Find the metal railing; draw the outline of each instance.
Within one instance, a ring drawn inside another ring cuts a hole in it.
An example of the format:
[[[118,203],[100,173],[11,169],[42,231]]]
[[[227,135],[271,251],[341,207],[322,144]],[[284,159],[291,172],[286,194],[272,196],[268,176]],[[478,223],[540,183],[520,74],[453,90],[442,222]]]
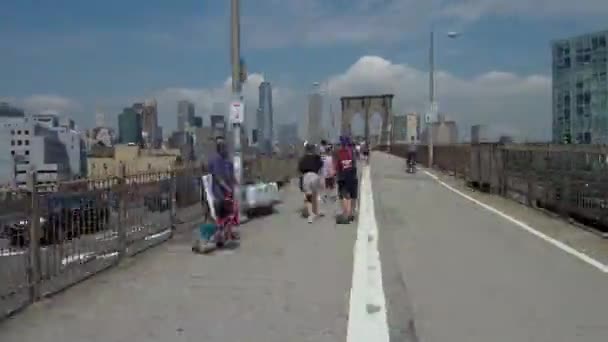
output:
[[[95,180],[85,180],[60,183],[57,192],[21,191],[3,194],[0,198],[0,252],[0,319],[40,299],[48,296],[116,264],[125,257],[133,255],[169,239],[172,235],[180,211],[188,212],[195,216],[202,215],[200,210],[186,210],[200,201],[202,168],[183,167],[172,171],[132,175]],[[30,184],[35,184],[35,173],[30,174]]]
[[[170,171],[143,173],[125,176],[63,182],[56,185],[56,192],[29,191],[23,190],[0,193],[0,320],[44,297],[55,293],[119,263],[124,258],[166,241],[172,236],[174,227],[179,223],[193,220],[204,214],[200,208],[202,189],[201,177],[206,171],[204,167],[186,165]],[[297,157],[259,156],[244,161],[245,180],[249,182],[262,181],[283,181],[297,176]],[[34,171],[30,175],[29,185],[36,184]]]
[[[577,145],[525,144],[511,144],[483,143],[481,144],[462,144],[434,146],[434,167],[464,179],[473,187],[504,196],[533,207],[546,209],[567,218],[571,218],[595,228],[608,235],[608,146]],[[395,156],[406,157],[407,145],[393,145],[382,148]],[[427,146],[419,146],[418,153],[419,161],[426,166]]]

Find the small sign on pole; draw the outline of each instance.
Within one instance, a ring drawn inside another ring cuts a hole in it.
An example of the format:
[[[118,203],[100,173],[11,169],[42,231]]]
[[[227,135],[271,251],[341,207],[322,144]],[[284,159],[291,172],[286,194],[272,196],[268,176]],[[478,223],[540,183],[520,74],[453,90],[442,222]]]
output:
[[[434,102],[430,104],[429,109],[426,115],[425,116],[425,121],[428,125],[429,124],[437,120],[438,108],[438,103],[436,102]]]
[[[244,121],[244,106],[243,102],[239,101],[232,101],[230,105],[230,111],[229,109],[231,123],[236,124],[242,124]]]

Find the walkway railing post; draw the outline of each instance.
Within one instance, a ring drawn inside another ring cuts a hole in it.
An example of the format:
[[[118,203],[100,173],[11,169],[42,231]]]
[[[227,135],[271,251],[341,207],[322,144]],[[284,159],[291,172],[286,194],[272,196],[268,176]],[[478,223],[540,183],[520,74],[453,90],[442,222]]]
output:
[[[177,221],[177,183],[178,169],[171,169],[169,173],[170,190],[170,219],[171,229],[174,230],[176,229]]]
[[[128,185],[126,181],[126,167],[123,163],[119,167],[118,184],[117,188],[118,210],[118,223],[117,228],[119,261],[125,258],[127,254],[127,233],[128,219],[126,214],[127,210],[126,206],[127,202],[125,198],[129,193]]]
[[[40,296],[41,263],[40,260],[40,217],[38,200],[39,200],[36,188],[37,181],[36,168],[31,168],[28,178],[28,187],[30,190],[31,208],[29,227],[29,244],[28,248],[29,256],[29,262],[27,271],[30,293],[30,299],[33,303],[38,300]]]

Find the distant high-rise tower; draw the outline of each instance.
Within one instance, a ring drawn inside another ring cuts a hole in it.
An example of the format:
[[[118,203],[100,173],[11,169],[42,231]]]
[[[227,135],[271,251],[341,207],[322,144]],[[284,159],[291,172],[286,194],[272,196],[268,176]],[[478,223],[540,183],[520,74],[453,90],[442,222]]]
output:
[[[259,107],[257,115],[258,133],[258,145],[261,151],[265,153],[271,153],[273,145],[274,137],[273,106],[272,99],[272,88],[270,82],[264,81],[259,85]]]
[[[312,94],[309,95],[308,114],[308,140],[312,143],[319,143],[323,138],[321,129],[322,121],[322,111],[323,105],[322,96],[318,90],[319,89],[314,89]]]
[[[193,103],[189,101],[185,100],[178,101],[177,125],[177,131],[181,132],[186,130],[186,126],[193,122],[193,119],[195,115],[195,107]]]
[[[99,109],[96,111],[95,118],[96,127],[105,127],[105,116],[103,112],[102,113]]]
[[[554,143],[579,144],[608,144],[608,75],[608,31],[604,31],[556,41],[552,43],[553,61],[553,139]]]
[[[146,146],[153,148],[159,148],[162,142],[162,136],[159,136],[158,121],[158,116],[157,103],[155,99],[145,101],[143,110],[142,115],[142,121],[143,131],[142,133]]]
[[[226,120],[224,116],[222,115],[212,115],[210,118],[211,129],[212,135],[213,138],[220,137],[226,137],[227,128],[226,125]]]
[[[132,107],[126,107],[123,111],[118,117],[119,129],[119,142],[123,144],[134,143],[138,145],[142,144],[142,124],[141,115]]]

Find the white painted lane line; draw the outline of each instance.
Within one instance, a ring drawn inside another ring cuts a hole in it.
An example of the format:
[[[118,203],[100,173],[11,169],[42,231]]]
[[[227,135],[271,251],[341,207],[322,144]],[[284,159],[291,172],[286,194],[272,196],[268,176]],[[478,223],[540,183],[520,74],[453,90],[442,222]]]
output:
[[[458,190],[442,181],[435,175],[427,171],[423,171],[429,176],[446,188],[470,201],[495,214],[513,223],[525,231],[547,242],[564,251],[590,265],[605,273],[608,273],[608,265],[604,264],[584,253],[579,251],[572,247],[537,230],[525,223],[499,210],[476,199]]]
[[[363,166],[360,189],[361,194],[360,199],[356,242],[354,248],[354,259],[352,285],[350,296],[350,303],[347,336],[347,342],[389,342],[386,302],[383,287],[380,254],[378,248],[378,230],[374,207],[369,166]]]

